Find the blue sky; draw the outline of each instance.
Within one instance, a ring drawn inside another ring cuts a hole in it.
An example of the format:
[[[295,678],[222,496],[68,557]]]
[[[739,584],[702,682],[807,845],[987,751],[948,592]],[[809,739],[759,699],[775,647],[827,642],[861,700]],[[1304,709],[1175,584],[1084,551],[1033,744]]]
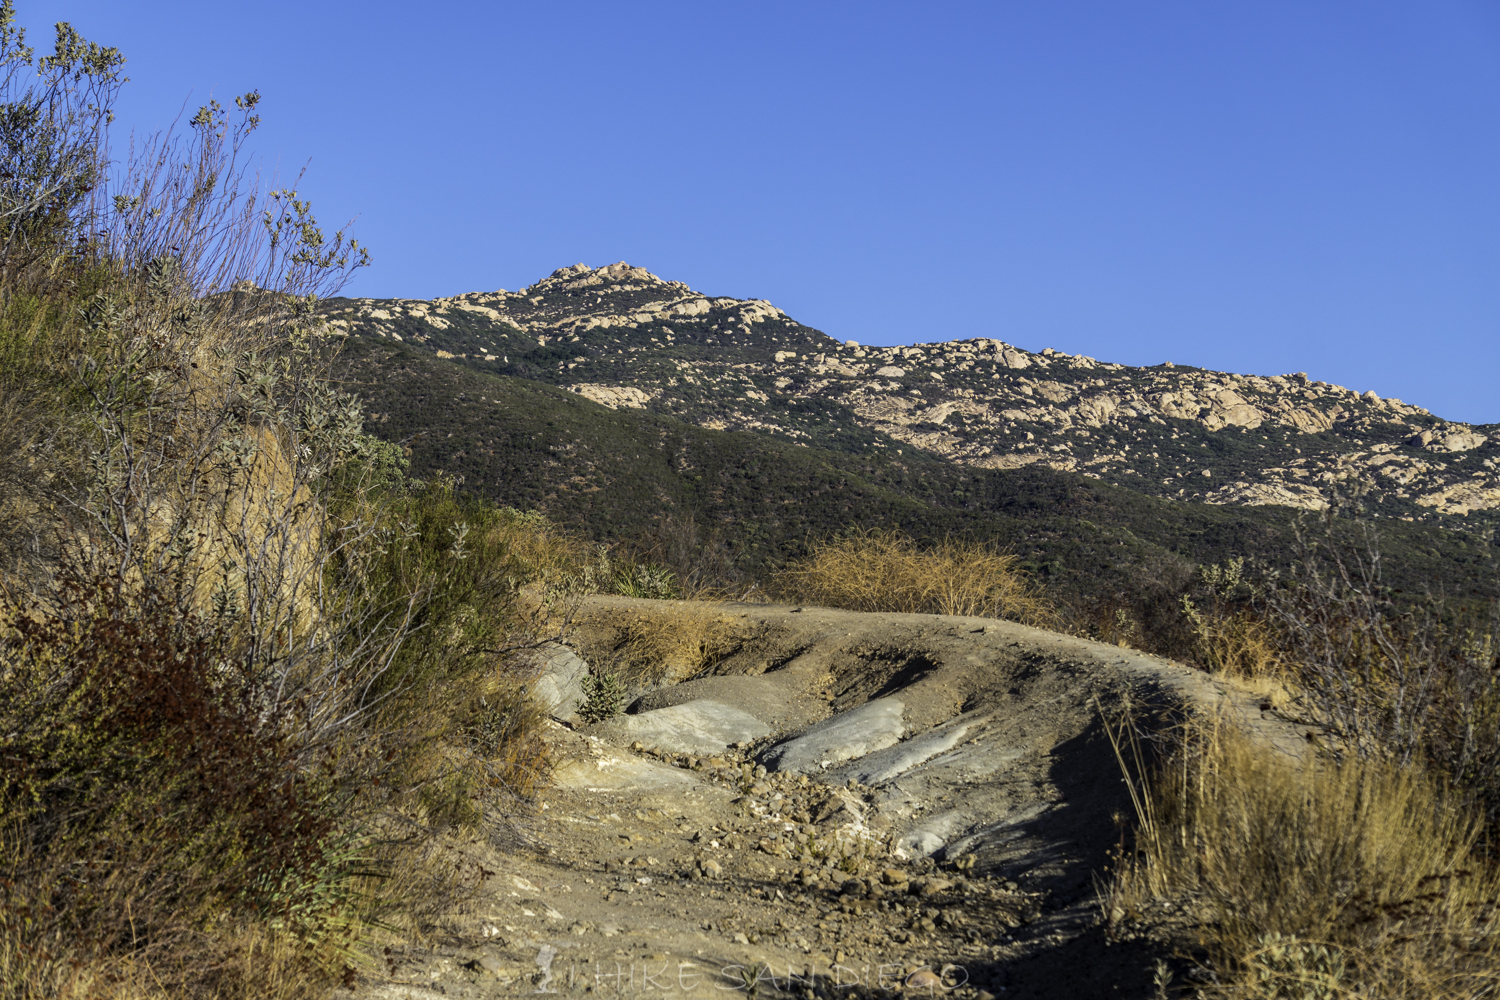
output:
[[[51,22],[68,19],[88,38],[120,47],[129,60],[118,128],[150,132],[208,99],[260,88],[265,122],[255,146],[267,168],[311,168],[303,187],[324,224],[358,217],[353,233],[372,247],[376,262],[348,287],[352,295],[421,297],[523,286],[566,264],[628,261],[711,294],[764,298],[835,337],[879,345],[984,336],[1132,364],[1175,363],[1266,375],[1292,371],[1419,404],[1451,419],[1500,423],[1500,6],[1485,2],[1362,2],[729,3],[282,2],[241,5],[163,0],[17,0],[34,45],[50,50]]]

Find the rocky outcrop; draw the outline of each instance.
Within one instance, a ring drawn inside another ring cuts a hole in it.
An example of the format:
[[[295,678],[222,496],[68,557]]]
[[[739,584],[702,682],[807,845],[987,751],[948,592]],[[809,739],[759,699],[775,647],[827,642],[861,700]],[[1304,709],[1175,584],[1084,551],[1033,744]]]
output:
[[[642,390],[629,386],[615,386],[592,384],[579,384],[568,387],[591,400],[612,409],[623,407],[640,409],[646,407],[653,397]]]
[[[622,262],[601,267],[569,266],[520,291],[474,293],[430,300],[341,300],[329,307],[329,331],[395,340],[483,370],[552,382],[607,407],[648,409],[714,429],[756,431],[824,447],[896,452],[912,447],[975,468],[1009,469],[1038,464],[1099,478],[1161,496],[1223,504],[1280,504],[1318,510],[1353,478],[1363,481],[1372,509],[1387,516],[1424,519],[1484,515],[1500,522],[1500,442],[1495,429],[1441,420],[1422,408],[1310,378],[1305,372],[1265,376],[1217,372],[1170,364],[1134,368],[1047,348],[1035,352],[987,336],[889,348],[835,340],[796,322],[765,300],[710,296]]]

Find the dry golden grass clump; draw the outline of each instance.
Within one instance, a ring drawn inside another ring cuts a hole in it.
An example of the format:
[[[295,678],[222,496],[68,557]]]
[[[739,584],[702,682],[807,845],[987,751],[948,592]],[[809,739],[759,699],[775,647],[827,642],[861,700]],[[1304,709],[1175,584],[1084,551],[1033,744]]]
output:
[[[1133,855],[1122,857],[1104,905],[1117,930],[1168,900],[1189,916],[1220,977],[1204,995],[1261,998],[1449,998],[1489,996],[1500,986],[1500,944],[1496,924],[1500,877],[1481,851],[1482,820],[1460,798],[1417,767],[1401,767],[1382,759],[1294,759],[1223,726],[1190,725],[1177,752],[1145,782],[1132,781],[1139,822]]]
[[[773,585],[786,598],[824,606],[857,611],[936,614],[1004,618],[1034,625],[1049,625],[1054,619],[1052,604],[1018,571],[1018,558],[987,543],[949,539],[929,548],[922,548],[910,537],[898,531],[868,530],[851,534],[820,544],[810,556],[786,568]]]
[[[717,603],[694,601],[661,601],[646,610],[637,605],[626,614],[610,614],[605,620],[616,632],[615,656],[626,681],[648,680],[654,683],[687,680],[737,650],[746,638],[745,629],[736,617],[725,614]]]

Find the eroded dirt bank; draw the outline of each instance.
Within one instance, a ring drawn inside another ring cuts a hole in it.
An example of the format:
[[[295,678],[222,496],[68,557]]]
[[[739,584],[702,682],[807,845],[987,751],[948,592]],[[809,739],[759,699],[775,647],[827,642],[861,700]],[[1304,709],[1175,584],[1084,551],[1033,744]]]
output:
[[[550,735],[560,766],[538,814],[521,822],[526,847],[487,854],[495,871],[478,902],[449,917],[441,937],[392,949],[385,974],[355,990],[361,997],[506,996],[541,991],[600,997],[635,995],[877,996],[945,992],[961,997],[1149,997],[1156,954],[1146,943],[1110,943],[1096,892],[1132,807],[1101,718],[1191,706],[1225,713],[1287,753],[1300,754],[1305,733],[1263,711],[1255,699],[1192,670],[1150,656],[992,619],[858,613],[810,608],[725,605],[719,611],[739,623],[739,648],[704,676],[646,692],[625,717],[590,727],[560,719]],[[575,651],[585,660],[610,656],[613,618],[649,610],[652,602],[591,598]]]

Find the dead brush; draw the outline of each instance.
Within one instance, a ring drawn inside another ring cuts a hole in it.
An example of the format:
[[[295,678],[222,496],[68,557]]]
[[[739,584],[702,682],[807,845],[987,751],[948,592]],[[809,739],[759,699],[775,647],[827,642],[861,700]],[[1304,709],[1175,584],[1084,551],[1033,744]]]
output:
[[[925,549],[904,533],[871,529],[857,531],[817,546],[810,556],[789,566],[777,576],[772,586],[785,598],[813,604],[857,611],[936,614],[1004,618],[1034,625],[1048,625],[1055,619],[1052,604],[1018,571],[1019,558],[982,542],[949,539]]]
[[[1129,722],[1111,731],[1138,812],[1133,851],[1122,852],[1104,903],[1112,925],[1143,921],[1166,900],[1187,914],[1219,977],[1205,996],[1276,998],[1467,998],[1493,995],[1500,986],[1500,930],[1496,924],[1500,877],[1481,852],[1482,820],[1461,798],[1425,772],[1381,759],[1296,759],[1257,743],[1222,722],[1187,722],[1160,764],[1148,770]]]
[[[644,680],[654,683],[684,680],[696,675],[732,653],[744,643],[747,633],[738,619],[722,612],[718,603],[691,601],[657,601],[646,607],[637,602],[628,611],[611,613],[605,620],[615,631],[614,658],[624,681],[632,683]]]

